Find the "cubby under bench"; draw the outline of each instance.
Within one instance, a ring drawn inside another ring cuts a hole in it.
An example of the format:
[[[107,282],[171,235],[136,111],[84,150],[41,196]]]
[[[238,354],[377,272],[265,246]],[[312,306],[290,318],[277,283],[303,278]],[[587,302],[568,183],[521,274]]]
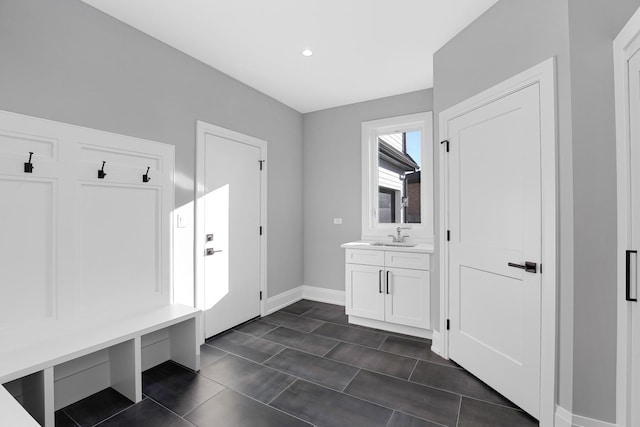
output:
[[[129,315],[117,315],[106,313],[95,313],[71,319],[47,321],[8,330],[0,331],[0,383],[5,386],[0,388],[0,424],[14,427],[37,426],[53,427],[55,411],[106,388],[111,387],[132,401],[139,402],[142,398],[142,371],[167,360],[172,360],[197,372],[200,367],[200,343],[199,334],[200,310],[181,305],[172,304]]]

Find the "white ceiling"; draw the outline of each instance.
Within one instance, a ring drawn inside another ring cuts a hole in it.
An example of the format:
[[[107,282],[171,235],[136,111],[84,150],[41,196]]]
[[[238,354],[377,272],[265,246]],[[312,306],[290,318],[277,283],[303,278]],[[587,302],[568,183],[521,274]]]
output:
[[[499,0],[82,0],[98,9],[278,100],[302,113],[433,87],[433,53]],[[309,47],[314,53],[312,57],[303,57],[300,51]]]

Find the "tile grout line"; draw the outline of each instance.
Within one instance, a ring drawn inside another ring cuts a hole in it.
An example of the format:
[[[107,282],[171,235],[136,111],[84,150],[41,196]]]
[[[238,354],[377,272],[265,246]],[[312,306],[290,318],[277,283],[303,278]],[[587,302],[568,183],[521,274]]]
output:
[[[335,362],[337,362],[349,366],[357,368],[360,370],[364,370],[373,373],[384,375],[393,378],[408,381],[408,377],[407,379],[401,377],[386,373],[367,368],[368,367],[359,366],[354,364],[323,356],[321,357]],[[417,365],[418,360],[412,358],[406,357],[406,359],[414,360]],[[373,351],[378,351],[378,350],[367,348]],[[409,377],[414,372],[412,371]],[[415,364],[414,367],[415,370]]]
[[[362,368],[359,368],[358,370],[348,382],[339,392],[345,394],[344,392],[362,370]]]
[[[362,344],[344,340],[339,338],[333,337],[327,335],[323,335],[316,333],[311,332],[310,334],[321,337],[331,339],[348,344],[356,345],[374,350],[375,350],[379,349],[377,347],[367,346]]]
[[[333,346],[322,355],[319,357],[325,358],[330,360],[334,360],[327,357],[325,357],[339,345],[341,344],[341,342],[336,340],[336,344]]]
[[[181,416],[175,412],[151,397],[147,396],[147,398],[159,406],[163,408],[172,414],[173,414],[179,418],[190,424],[195,426],[196,425],[187,420],[184,418],[194,410],[190,411],[183,416]],[[224,390],[221,390],[221,391],[217,393],[212,396],[213,397],[219,393]],[[198,405],[196,408],[200,407],[202,405]],[[209,400],[208,398],[207,401]]]
[[[274,326],[274,328],[263,335],[263,336],[272,331],[280,327],[284,327],[290,329],[303,333],[311,333],[311,331],[315,331],[315,330],[324,325],[319,325],[315,327],[310,331],[307,331],[296,328],[296,327],[289,324],[275,323],[273,321],[269,322],[268,320],[263,320],[264,322],[269,323],[269,324]],[[235,332],[239,332],[245,334],[245,335],[254,336],[252,335],[238,330],[234,330]],[[327,323],[326,322],[319,320],[306,318],[306,319],[319,321],[325,323]],[[258,338],[262,338],[262,336],[260,337],[255,337]]]
[[[409,416],[429,423],[434,424],[441,427],[454,427],[452,426],[447,426],[438,422],[431,420],[425,418],[420,416],[410,414],[401,410],[394,409],[394,412]]]
[[[244,393],[234,389],[230,387],[225,387],[225,388],[246,398],[256,402],[260,404],[284,414],[304,422],[308,424],[312,424],[305,420],[271,405],[261,401],[255,398]],[[221,390],[221,391],[217,393],[209,399],[197,407],[185,414],[185,417],[190,414],[220,393],[225,390]],[[292,384],[296,382],[298,379],[296,376],[296,381],[293,381]],[[291,386],[290,384],[287,388]]]
[[[262,362],[259,363],[265,366],[269,366],[265,364],[270,360],[279,355],[283,352],[289,348],[289,347],[283,345],[283,348],[276,353],[266,359]]]
[[[396,411],[394,410],[393,410],[385,426],[385,427],[389,427],[389,425]]]
[[[415,418],[446,427],[446,426],[441,424],[441,423],[418,416],[399,411],[394,408],[385,405],[380,403],[369,400],[363,397],[350,394],[346,392],[337,392],[343,394],[348,397],[363,401],[364,402],[369,403],[373,405],[387,409],[405,414]]]
[[[373,371],[369,371],[374,373],[409,382],[409,383],[448,393],[456,395],[477,401],[495,406],[501,407],[505,409],[509,409],[520,412],[527,413],[520,408],[516,407],[507,406],[502,404],[496,403],[472,396],[432,385],[421,383],[410,379],[406,380],[386,374]],[[498,392],[492,389],[495,393]],[[505,399],[504,397],[499,395]]]
[[[279,397],[295,383],[299,380],[297,378],[293,381],[286,387],[268,402],[266,404],[269,406],[271,406],[272,401],[273,402]]]
[[[278,326],[283,327],[305,333],[310,334],[312,333],[315,335],[336,340],[347,343],[374,349],[379,350],[386,340],[391,337],[394,337],[422,344],[427,344],[426,342],[408,337],[390,334],[384,331],[370,330],[371,328],[349,323],[344,324],[331,321],[285,312],[289,314],[307,319],[311,319],[320,321],[324,323],[329,323],[337,326],[349,328],[371,334],[383,335],[385,337],[381,343],[377,347],[365,346],[361,344],[349,341],[342,340],[334,337],[314,333],[319,328],[324,325],[319,325],[319,326],[310,331],[303,331],[289,325],[282,324],[278,324]],[[389,352],[388,353],[400,355],[400,354]],[[410,357],[409,355],[404,357]],[[268,323],[275,324],[270,322]]]
[[[487,404],[499,407],[506,409],[509,409],[517,412],[521,412],[527,414],[524,410],[518,407],[510,406],[489,401],[479,398],[465,394],[459,393],[461,397]],[[502,398],[506,399],[503,395]]]
[[[231,329],[234,331],[244,333],[244,334],[252,336],[256,338],[261,338],[265,335],[273,331],[279,327],[279,325],[275,325],[271,323],[267,322],[263,322],[263,323],[267,323],[269,326],[273,326],[273,328],[265,332],[260,335],[256,335],[251,333],[242,331],[238,329]],[[261,319],[256,320],[261,322]],[[247,323],[246,325],[242,325],[244,326],[248,325]],[[250,324],[254,322],[249,323]]]
[[[77,426],[80,427],[82,427],[75,419],[68,414],[64,408],[61,408],[63,409],[59,409]],[[54,418],[55,416],[55,410],[54,412]]]
[[[407,381],[410,381],[412,376],[414,373],[419,363],[419,359],[416,359],[416,363],[415,363],[413,368],[407,379]]]
[[[409,383],[415,385],[450,394],[457,396],[462,396],[462,394],[449,390],[429,385],[423,384],[405,379],[399,378],[389,374],[372,371],[368,369],[364,368],[359,368],[362,370],[376,375],[380,375],[389,378]],[[490,403],[489,401],[484,403]],[[478,398],[474,400],[479,400]]]
[[[231,355],[269,369],[273,370],[285,375],[295,378],[296,381],[300,380],[340,393],[339,390],[328,386],[307,378],[303,378],[293,373],[285,371],[277,367],[264,364],[267,361],[261,362],[257,362],[241,355],[220,349]],[[324,357],[318,355],[294,348],[284,345],[285,349],[291,349],[305,354],[322,358]],[[324,359],[340,364],[361,369],[363,369],[358,367],[326,358]],[[208,379],[217,382],[216,380],[198,372],[198,374],[203,376]],[[243,393],[221,384],[225,387],[242,394]],[[267,360],[271,359],[270,356]]]
[[[302,314],[298,314],[287,312],[285,313],[296,315],[300,317],[310,318],[341,326],[346,326],[351,327],[355,329],[359,329],[363,328],[365,331],[373,333],[379,333],[388,336],[386,337],[392,336],[416,342],[427,343],[425,340],[432,342],[432,339],[420,337],[413,337],[409,335],[398,333],[392,331],[374,330],[372,328],[352,323],[346,323],[346,324],[313,317],[305,315],[315,308],[320,308],[318,307],[314,307],[307,311]],[[329,305],[341,307],[339,305],[327,303],[323,303]]]
[[[262,340],[283,346],[284,348],[260,363],[237,353],[207,344],[210,346],[235,356],[266,367],[297,378],[306,381],[334,390],[334,389],[313,381],[282,370],[278,368],[264,364],[268,361],[283,351],[287,348],[307,354],[329,360],[333,362],[353,367],[370,372],[405,381],[418,385],[427,387],[455,394],[457,393],[413,381],[385,373],[365,368],[359,366],[336,360],[316,354],[294,347],[266,339]],[[429,363],[434,363],[420,359],[376,349],[358,344],[320,335],[313,334],[320,337],[333,339],[337,341],[336,346],[341,343],[353,345],[374,351],[379,351],[391,355],[405,358],[415,360],[414,370],[420,360]],[[239,332],[245,335],[249,334]]]
[[[125,411],[143,401],[145,399],[143,399],[139,402],[133,402],[133,404],[111,415],[95,424],[93,424],[93,427],[99,426],[99,425],[104,423],[109,420]]]
[[[463,399],[461,395],[460,399],[458,411],[456,422],[456,427],[458,427],[459,423],[461,410],[462,400]]]
[[[241,358],[257,364],[262,364],[265,366],[274,369],[278,369],[268,365],[264,365],[269,360],[283,351],[287,348],[296,351],[309,355],[325,359],[348,366],[360,367],[336,360],[328,358],[318,354],[309,352],[309,351],[271,340],[265,339],[262,340],[285,347],[276,353],[270,356],[262,362],[258,362],[240,354],[220,347],[217,347],[211,344],[205,344],[216,349]],[[356,345],[349,342],[333,339],[336,343],[329,351],[336,347],[340,343]],[[372,350],[375,348],[358,345],[361,347]],[[316,335],[317,336],[323,338],[332,338]],[[401,356],[410,359],[414,359],[406,356]],[[280,371],[285,373],[284,371]]]
[[[321,321],[325,323],[330,323],[334,325],[352,328],[352,329],[361,330],[368,333],[380,334],[386,336],[384,342],[388,337],[392,336],[417,342],[423,343],[422,339],[426,339],[427,338],[415,337],[421,339],[415,339],[408,336],[404,336],[396,335],[395,336],[393,332],[389,333],[387,331],[369,330],[374,328],[365,327],[358,325],[350,323],[341,323],[309,316],[305,316],[317,306],[302,314],[297,314],[284,311],[288,314],[291,314],[299,317]],[[305,333],[311,333],[323,325],[320,325],[312,331]],[[334,303],[329,305],[335,305]],[[287,326],[285,325],[279,325],[282,326]]]
[[[345,343],[380,351],[390,354],[409,358],[422,360],[426,362],[438,364],[444,366],[449,366],[441,363],[431,361],[408,355],[381,349],[382,346],[391,335],[386,334],[378,332],[373,332],[377,334],[386,335],[386,336],[382,343],[376,347],[368,346],[358,343],[351,341],[349,341],[331,336],[314,333],[315,329],[311,332],[308,333],[318,336],[333,339]],[[341,325],[337,324],[335,325],[347,327],[357,330],[360,330],[371,333],[372,331],[368,331],[365,329],[356,328],[346,325]],[[421,341],[411,340],[418,343],[422,343]],[[449,367],[463,369],[458,367],[454,366]],[[325,323],[331,323],[330,321]],[[400,337],[404,339],[406,338]]]

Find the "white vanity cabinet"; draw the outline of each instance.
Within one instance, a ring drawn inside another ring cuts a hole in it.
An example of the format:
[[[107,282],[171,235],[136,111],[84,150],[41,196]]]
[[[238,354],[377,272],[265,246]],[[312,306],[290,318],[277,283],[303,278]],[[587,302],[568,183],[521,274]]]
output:
[[[345,279],[346,293],[346,312],[351,323],[430,338],[430,254],[422,252],[401,251],[388,247],[380,247],[380,249],[346,249],[346,275]]]

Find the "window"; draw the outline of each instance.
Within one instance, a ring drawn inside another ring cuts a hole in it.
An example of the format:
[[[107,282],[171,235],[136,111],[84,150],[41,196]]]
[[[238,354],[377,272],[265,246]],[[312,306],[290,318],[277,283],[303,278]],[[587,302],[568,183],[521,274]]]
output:
[[[377,240],[394,233],[398,226],[410,229],[411,239],[420,242],[433,242],[433,173],[432,114],[428,112],[367,122],[362,122],[362,224],[362,239]]]

